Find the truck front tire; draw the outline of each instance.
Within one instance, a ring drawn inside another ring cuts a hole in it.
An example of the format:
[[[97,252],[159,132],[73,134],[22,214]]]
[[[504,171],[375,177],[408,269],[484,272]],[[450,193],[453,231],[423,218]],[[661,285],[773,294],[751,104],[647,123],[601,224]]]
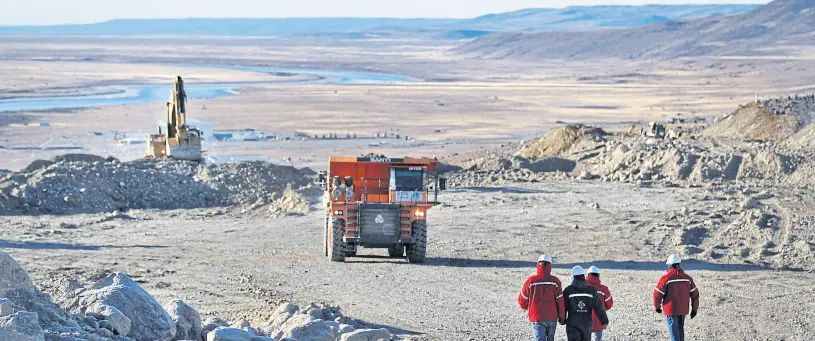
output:
[[[426,258],[427,236],[427,226],[425,220],[414,220],[412,224],[412,231],[413,243],[406,246],[406,251],[408,259],[410,263],[424,263]]]
[[[332,239],[328,246],[329,250],[328,255],[330,261],[337,262],[344,262],[345,260],[347,244],[343,242],[343,238],[345,233],[345,221],[338,219],[333,219],[331,222],[331,235]]]
[[[324,256],[328,256],[329,254],[329,243],[331,243],[330,238],[331,237],[330,228],[331,221],[330,216],[328,212],[326,212],[324,220],[324,232],[323,236],[324,252]]]

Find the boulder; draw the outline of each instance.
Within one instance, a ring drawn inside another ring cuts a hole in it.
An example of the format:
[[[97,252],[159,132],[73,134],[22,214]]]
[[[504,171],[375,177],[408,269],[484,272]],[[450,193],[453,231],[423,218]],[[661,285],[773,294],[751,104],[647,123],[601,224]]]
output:
[[[356,330],[356,328],[355,327],[348,324],[341,324],[339,325],[338,334],[344,334],[352,332]]]
[[[174,322],[176,329],[176,334],[174,340],[198,340],[201,338],[202,328],[202,321],[199,313],[194,309],[180,300],[173,300],[166,306],[166,310]]]
[[[37,314],[30,312],[19,312],[6,316],[0,317],[0,340],[7,341],[44,341],[44,333],[39,323]]]
[[[325,320],[315,319],[309,315],[301,314],[296,314],[287,320],[273,337],[277,339],[288,338],[295,339],[299,341],[336,341],[336,336],[330,325],[327,324]]]
[[[325,320],[325,318],[322,310],[318,308],[311,308],[313,309],[309,309],[306,314],[314,318],[315,319],[321,319]]]
[[[220,318],[216,317],[212,318],[212,317],[206,320],[205,324],[213,324],[217,326],[225,327],[229,327],[231,323],[227,320]]]
[[[247,331],[240,329],[236,328],[222,327],[218,327],[207,335],[206,341],[250,341],[252,337]]]
[[[9,300],[5,298],[0,298],[0,316],[7,316],[12,314],[13,313],[13,309],[10,300]]]
[[[388,341],[391,339],[391,335],[388,330],[383,328],[384,329],[361,329],[348,333],[342,335],[340,341],[375,341],[384,340]]]
[[[114,332],[119,335],[128,335],[131,328],[131,320],[115,307],[104,304],[96,304],[87,311],[92,313],[101,315],[103,319],[109,321],[111,324]]]
[[[273,314],[276,315],[287,313],[293,314],[299,311],[299,307],[295,304],[288,302],[284,302],[277,307]]]
[[[96,283],[89,289],[78,295],[68,306],[73,313],[83,313],[89,308],[101,303],[116,308],[131,321],[131,327],[127,336],[137,341],[172,341],[175,335],[175,324],[169,315],[157,301],[146,291],[128,276],[122,273],[113,273]]]
[[[333,331],[335,335],[339,335],[340,324],[339,323],[335,321],[327,320],[326,323]]]
[[[19,291],[32,292],[36,291],[28,275],[12,257],[7,252],[0,251],[0,298],[7,297],[10,292]]]
[[[112,331],[116,330],[115,329],[111,321],[107,320],[100,320],[98,323],[99,328],[103,328]]]
[[[265,322],[264,327],[268,330],[277,330],[290,318],[299,310],[298,306],[289,302],[285,302],[278,306],[275,310],[270,318]]]
[[[223,327],[213,323],[209,323],[202,326],[202,330],[200,336],[200,340],[206,340],[209,333],[213,331],[219,327]]]

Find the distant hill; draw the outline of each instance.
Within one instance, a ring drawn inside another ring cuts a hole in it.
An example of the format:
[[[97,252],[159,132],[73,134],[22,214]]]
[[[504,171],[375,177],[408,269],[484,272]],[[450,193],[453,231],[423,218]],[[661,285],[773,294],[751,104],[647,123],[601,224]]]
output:
[[[526,9],[507,13],[491,14],[471,19],[443,19],[347,18],[236,19],[121,19],[92,24],[45,26],[0,26],[0,35],[205,35],[228,36],[284,36],[338,34],[353,37],[364,37],[368,34],[409,34],[420,33],[443,39],[470,39],[494,32],[576,31],[631,27],[674,20],[736,14],[754,9],[757,5],[649,5],[645,6],[604,6],[570,7],[559,9]]]
[[[479,38],[458,48],[456,52],[478,58],[501,59],[505,58],[514,59],[591,58],[596,57],[641,58],[673,58],[687,56],[716,55],[758,55],[776,53],[781,49],[803,45],[815,45],[815,0],[777,0],[743,14],[682,21],[671,21],[641,27],[587,32],[517,33],[496,33]]]
[[[378,31],[404,30],[410,31],[451,24],[457,21],[456,19],[402,19],[380,18],[326,18],[234,19],[199,19],[118,19],[95,24],[42,26],[0,26],[0,34],[13,35],[202,35],[225,36],[285,36]]]
[[[622,28],[639,26],[675,20],[691,19],[744,13],[759,7],[759,5],[646,5],[644,6],[576,6],[559,9],[528,9],[498,14],[491,14],[468,20],[461,21],[454,24],[461,29],[513,32],[532,31],[580,31],[610,28]]]

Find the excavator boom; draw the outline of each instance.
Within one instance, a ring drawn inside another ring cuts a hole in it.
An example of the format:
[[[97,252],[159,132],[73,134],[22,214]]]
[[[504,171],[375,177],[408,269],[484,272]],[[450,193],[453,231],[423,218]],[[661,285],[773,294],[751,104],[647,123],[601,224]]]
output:
[[[201,159],[201,131],[196,128],[192,129],[187,125],[186,114],[186,94],[183,80],[179,75],[175,80],[173,90],[167,103],[167,129],[166,133],[162,133],[160,128],[159,134],[151,135],[148,140],[148,153],[147,157],[159,158],[166,157],[197,161]]]

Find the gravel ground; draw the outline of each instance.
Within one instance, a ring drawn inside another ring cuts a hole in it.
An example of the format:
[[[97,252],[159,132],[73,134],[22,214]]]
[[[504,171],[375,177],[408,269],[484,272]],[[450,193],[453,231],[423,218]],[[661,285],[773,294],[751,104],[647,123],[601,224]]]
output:
[[[224,210],[202,209],[179,211],[130,211],[127,216],[80,215],[70,216],[10,216],[0,220],[0,248],[12,254],[39,284],[56,272],[87,279],[113,270],[125,271],[159,299],[181,298],[205,315],[236,319],[244,317],[260,322],[270,315],[276,303],[286,298],[304,302],[323,301],[341,306],[345,314],[390,327],[393,332],[433,340],[530,340],[533,333],[515,299],[523,281],[534,272],[534,262],[543,251],[555,255],[555,274],[567,283],[569,270],[575,264],[600,266],[603,280],[615,298],[607,340],[645,340],[668,339],[664,320],[651,309],[652,288],[664,271],[663,259],[668,253],[680,251],[675,242],[675,228],[661,223],[666,215],[686,206],[690,211],[713,210],[736,200],[703,199],[704,188],[643,188],[630,184],[571,180],[518,185],[501,188],[473,188],[450,191],[441,196],[446,204],[431,211],[429,261],[422,266],[385,258],[385,250],[360,250],[368,258],[350,258],[348,263],[330,263],[322,256],[321,215],[314,211],[302,217],[266,218]],[[815,327],[815,273],[772,270],[744,263],[730,264],[688,261],[685,267],[698,284],[702,295],[700,315],[686,325],[689,340],[809,340]],[[558,341],[566,338],[563,329],[558,330]]]

